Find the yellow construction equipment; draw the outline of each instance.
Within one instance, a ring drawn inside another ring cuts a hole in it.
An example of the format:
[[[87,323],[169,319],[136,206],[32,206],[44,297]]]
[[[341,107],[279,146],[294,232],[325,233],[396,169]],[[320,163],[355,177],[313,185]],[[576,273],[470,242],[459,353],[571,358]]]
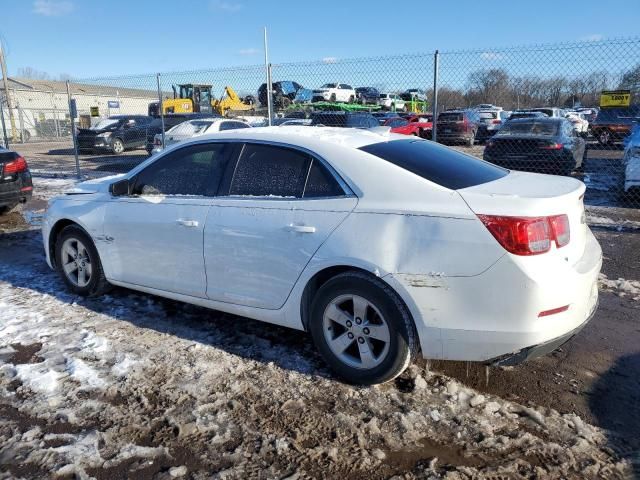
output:
[[[245,103],[237,94],[231,86],[226,86],[223,94],[219,100],[215,99],[212,102],[213,109],[223,116],[229,111],[248,111],[255,110],[255,105]]]
[[[164,114],[179,113],[192,113],[196,112],[209,113],[213,112],[212,86],[207,84],[181,84],[172,86],[173,92],[173,99],[165,99],[162,103]],[[151,116],[156,116],[160,114],[159,109],[159,102],[154,102],[149,104],[148,113]]]

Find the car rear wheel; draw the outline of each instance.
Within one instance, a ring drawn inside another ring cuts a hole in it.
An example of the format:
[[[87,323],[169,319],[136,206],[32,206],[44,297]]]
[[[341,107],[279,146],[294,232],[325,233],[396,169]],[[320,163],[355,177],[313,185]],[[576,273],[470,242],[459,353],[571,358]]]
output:
[[[110,286],[105,277],[97,250],[89,236],[78,225],[71,225],[64,228],[56,240],[55,250],[56,266],[61,277],[69,289],[76,294],[84,296],[98,296],[109,290]]]
[[[114,153],[116,154],[120,154],[124,152],[125,148],[124,149],[124,144],[121,139],[117,138],[113,140],[112,147]]]
[[[0,215],[5,215],[10,213],[18,204],[17,202],[9,205],[1,206],[0,207]]]
[[[331,102],[336,102],[336,96],[335,94],[331,94],[330,99]]]
[[[315,344],[323,358],[338,375],[350,383],[367,385],[381,383],[391,380],[402,373],[407,367],[418,350],[417,334],[408,310],[397,295],[390,287],[378,279],[362,272],[346,272],[331,279],[322,286],[317,293],[312,304],[309,328]]]

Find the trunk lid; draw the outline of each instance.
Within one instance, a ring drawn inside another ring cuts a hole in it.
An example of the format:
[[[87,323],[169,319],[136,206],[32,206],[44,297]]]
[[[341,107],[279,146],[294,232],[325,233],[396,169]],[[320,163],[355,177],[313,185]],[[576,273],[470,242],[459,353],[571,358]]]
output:
[[[544,217],[564,214],[568,216],[570,227],[570,239],[569,244],[558,249],[554,246],[551,251],[542,255],[557,255],[566,259],[572,265],[583,256],[587,234],[583,198],[586,187],[583,183],[575,179],[568,177],[511,171],[508,175],[494,181],[459,190],[457,191],[475,214],[486,215],[526,217]]]

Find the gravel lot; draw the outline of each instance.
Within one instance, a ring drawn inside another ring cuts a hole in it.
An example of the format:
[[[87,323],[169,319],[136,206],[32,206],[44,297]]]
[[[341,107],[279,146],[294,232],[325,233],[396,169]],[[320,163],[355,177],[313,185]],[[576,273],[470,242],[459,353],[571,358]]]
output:
[[[69,180],[35,178],[36,199],[21,212],[0,221],[0,353],[0,478],[261,478],[391,478],[631,478],[640,468],[640,423],[635,412],[640,411],[640,268],[637,252],[640,245],[640,219],[622,210],[596,209],[588,213],[605,252],[600,309],[591,324],[559,352],[516,368],[492,369],[456,362],[418,363],[394,383],[371,388],[353,388],[334,379],[315,352],[308,338],[301,333],[118,288],[102,299],[84,299],[69,295],[56,275],[45,265],[39,233],[35,227],[45,199],[71,184]]]

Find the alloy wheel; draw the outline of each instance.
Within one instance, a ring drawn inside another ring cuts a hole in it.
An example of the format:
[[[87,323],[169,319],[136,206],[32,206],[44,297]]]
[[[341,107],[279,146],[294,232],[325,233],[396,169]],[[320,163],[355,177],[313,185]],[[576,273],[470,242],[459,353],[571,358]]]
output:
[[[351,367],[359,369],[371,369],[376,367],[384,361],[389,351],[391,336],[388,324],[376,306],[363,297],[355,295],[340,295],[334,299],[327,305],[323,317],[323,329],[326,342],[333,354],[342,362]]]
[[[88,285],[91,280],[92,272],[92,266],[88,252],[84,244],[76,238],[68,238],[63,243],[61,251],[61,263],[63,271],[67,279],[74,285],[78,287],[84,287]]]

